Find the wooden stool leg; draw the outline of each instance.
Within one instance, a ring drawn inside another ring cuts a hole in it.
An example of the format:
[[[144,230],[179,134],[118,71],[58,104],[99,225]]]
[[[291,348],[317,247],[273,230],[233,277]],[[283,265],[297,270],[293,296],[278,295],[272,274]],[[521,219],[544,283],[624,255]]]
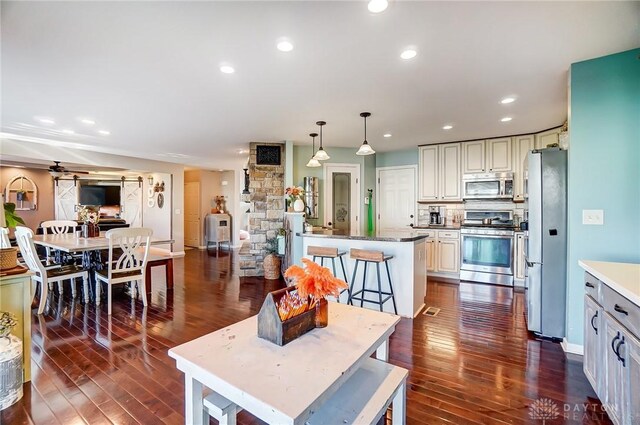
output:
[[[390,291],[392,299],[395,314],[397,315],[397,309],[396,305],[394,292],[393,290],[391,278],[389,269],[388,260],[384,262],[386,263],[385,264],[388,278]]]

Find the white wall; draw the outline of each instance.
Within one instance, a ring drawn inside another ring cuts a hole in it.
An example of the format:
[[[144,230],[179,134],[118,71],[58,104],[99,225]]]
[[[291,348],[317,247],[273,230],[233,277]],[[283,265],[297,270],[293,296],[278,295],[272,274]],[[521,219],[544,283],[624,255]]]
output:
[[[143,185],[143,203],[142,226],[153,229],[153,238],[172,239],[172,199],[168,194],[172,194],[172,175],[167,173],[152,173],[144,176]],[[158,193],[154,193],[153,199],[155,204],[150,208],[148,201],[149,200],[148,193],[149,189],[148,176],[153,176],[155,182],[165,182],[165,192],[163,192],[165,198],[165,202],[163,208],[159,208],[157,204]],[[155,248],[170,249],[169,246],[155,246]]]

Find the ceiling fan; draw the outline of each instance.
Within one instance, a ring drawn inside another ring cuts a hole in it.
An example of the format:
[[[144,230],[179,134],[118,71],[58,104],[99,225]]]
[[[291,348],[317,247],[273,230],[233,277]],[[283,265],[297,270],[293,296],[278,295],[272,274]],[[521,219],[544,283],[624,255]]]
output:
[[[87,171],[71,170],[66,169],[65,167],[60,165],[60,161],[54,161],[54,165],[53,165],[49,167],[48,168],[49,173],[54,177],[60,177],[64,175],[73,174],[90,174]]]

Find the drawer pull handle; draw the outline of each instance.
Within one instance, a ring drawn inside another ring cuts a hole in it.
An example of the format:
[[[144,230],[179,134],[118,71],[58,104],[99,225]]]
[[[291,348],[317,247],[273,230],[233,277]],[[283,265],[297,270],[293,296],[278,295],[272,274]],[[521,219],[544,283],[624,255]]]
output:
[[[589,282],[586,282],[585,285],[586,286],[591,288],[595,288],[595,286]]]
[[[596,312],[592,317],[590,323],[591,321],[591,325],[594,330],[596,335],[598,334],[598,330],[594,324],[594,320],[598,317],[598,313],[600,313],[596,311]]]
[[[626,362],[624,358],[620,354],[620,350],[621,346],[625,344],[625,339],[624,335],[622,335],[620,340],[616,347],[615,352],[618,358],[618,360],[622,362],[623,367],[626,367]]]
[[[628,316],[628,312],[617,304],[615,304],[614,309],[616,312],[626,315],[624,316]]]

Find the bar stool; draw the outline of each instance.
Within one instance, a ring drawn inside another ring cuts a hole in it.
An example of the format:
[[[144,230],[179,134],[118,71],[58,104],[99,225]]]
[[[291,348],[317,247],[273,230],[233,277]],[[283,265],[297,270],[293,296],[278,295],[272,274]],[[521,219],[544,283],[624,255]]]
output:
[[[362,308],[365,301],[371,303],[378,304],[381,312],[383,311],[383,304],[391,298],[395,314],[397,314],[397,308],[394,295],[388,261],[394,256],[386,255],[381,251],[364,250],[351,248],[350,253],[350,257],[356,260],[352,280],[355,290],[356,275],[359,263],[364,261],[364,270],[362,284],[362,289],[358,291],[352,291],[350,302],[353,306],[353,300],[359,300]],[[378,290],[366,289],[367,268],[369,263],[376,263]],[[389,287],[389,292],[382,291],[382,282],[380,272],[380,263],[385,263]],[[378,294],[378,300],[365,299],[365,293],[371,293]]]
[[[314,246],[308,246],[306,255],[313,256],[313,261],[317,263],[316,259],[320,257],[320,265],[324,267],[324,258],[331,259],[334,277],[338,277],[336,269],[336,258],[339,259],[345,282],[347,283],[347,288],[340,291],[340,295],[346,291],[348,296],[348,304],[351,304],[350,300],[351,298],[351,291],[344,263],[342,257],[348,252],[344,251],[340,252],[337,248]],[[340,302],[338,297],[338,302]]]

